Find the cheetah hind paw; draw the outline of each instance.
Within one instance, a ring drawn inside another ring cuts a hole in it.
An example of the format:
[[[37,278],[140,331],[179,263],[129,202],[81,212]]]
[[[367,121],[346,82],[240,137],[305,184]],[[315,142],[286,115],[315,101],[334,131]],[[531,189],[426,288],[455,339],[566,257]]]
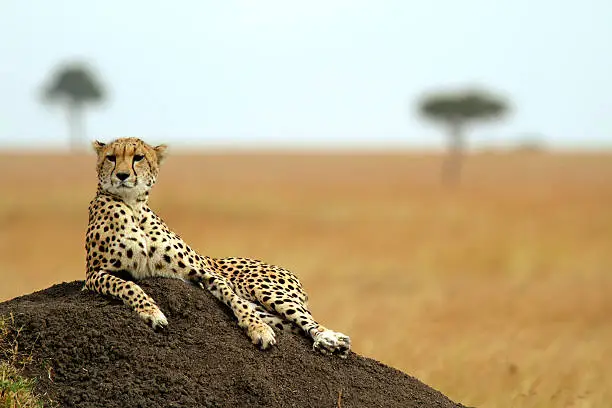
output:
[[[138,312],[141,318],[150,326],[155,330],[161,330],[166,328],[168,324],[167,319],[161,310],[157,307],[152,307]]]
[[[333,330],[325,330],[325,331],[318,333],[315,337],[313,345],[313,350],[317,350],[324,354],[337,354],[342,358],[346,358],[350,350],[350,338],[342,333],[331,331]]]
[[[248,326],[247,333],[251,339],[253,344],[257,345],[263,350],[264,350],[276,344],[275,335],[273,329],[268,325],[264,323],[261,324]]]

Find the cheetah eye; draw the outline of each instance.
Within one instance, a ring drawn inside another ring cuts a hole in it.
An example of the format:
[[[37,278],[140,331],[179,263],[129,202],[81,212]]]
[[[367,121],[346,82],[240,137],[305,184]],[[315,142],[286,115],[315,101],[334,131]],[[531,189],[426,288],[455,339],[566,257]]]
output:
[[[106,157],[109,161],[114,163],[116,160],[116,156],[114,155],[107,155]]]
[[[141,161],[144,157],[143,155],[134,155],[133,160],[135,162]]]

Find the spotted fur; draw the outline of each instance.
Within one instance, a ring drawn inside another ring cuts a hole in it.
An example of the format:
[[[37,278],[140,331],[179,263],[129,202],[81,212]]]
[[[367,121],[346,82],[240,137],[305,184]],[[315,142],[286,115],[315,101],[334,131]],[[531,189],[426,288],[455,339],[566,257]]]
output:
[[[166,151],[166,145],[151,146],[137,138],[121,138],[107,144],[96,141],[92,144],[97,154],[98,190],[89,207],[89,223],[85,243],[87,267],[85,289],[118,298],[135,310],[141,318],[155,329],[167,327],[167,319],[154,300],[136,283],[139,279],[156,276],[180,279],[205,288],[230,308],[251,341],[262,349],[267,349],[276,343],[274,330],[288,330],[305,333],[313,339],[313,348],[325,354],[337,354],[345,358],[351,348],[349,336],[325,328],[315,321],[307,306],[307,297],[298,278],[285,269],[255,260],[243,258],[213,258],[200,255],[191,248],[148,207],[148,195],[155,182]],[[126,272],[131,276],[130,281],[122,278]]]

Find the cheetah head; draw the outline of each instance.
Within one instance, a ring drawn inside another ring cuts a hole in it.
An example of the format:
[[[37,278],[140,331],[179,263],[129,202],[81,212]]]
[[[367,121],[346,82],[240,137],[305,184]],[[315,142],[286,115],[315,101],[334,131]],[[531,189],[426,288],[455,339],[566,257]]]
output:
[[[154,147],[137,138],[120,138],[108,143],[93,141],[93,147],[97,154],[97,172],[100,186],[105,191],[124,198],[130,198],[137,197],[148,191],[155,183],[159,171],[159,167],[164,157],[166,146],[162,145]]]

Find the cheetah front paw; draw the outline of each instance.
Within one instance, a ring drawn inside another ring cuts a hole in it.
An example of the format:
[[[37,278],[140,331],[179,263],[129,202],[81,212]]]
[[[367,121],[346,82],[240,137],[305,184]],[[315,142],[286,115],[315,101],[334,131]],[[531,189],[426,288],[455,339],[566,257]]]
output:
[[[330,330],[325,330],[315,335],[313,349],[319,351],[324,354],[337,354],[342,358],[346,358],[350,350],[350,339],[348,336],[341,333]]]
[[[248,336],[251,338],[253,344],[257,345],[263,350],[264,350],[276,344],[275,334],[272,328],[268,325],[264,323],[258,324],[252,324],[248,326],[247,331]]]
[[[167,319],[160,309],[156,306],[151,306],[138,312],[140,317],[150,326],[155,330],[167,328],[168,323]]]

